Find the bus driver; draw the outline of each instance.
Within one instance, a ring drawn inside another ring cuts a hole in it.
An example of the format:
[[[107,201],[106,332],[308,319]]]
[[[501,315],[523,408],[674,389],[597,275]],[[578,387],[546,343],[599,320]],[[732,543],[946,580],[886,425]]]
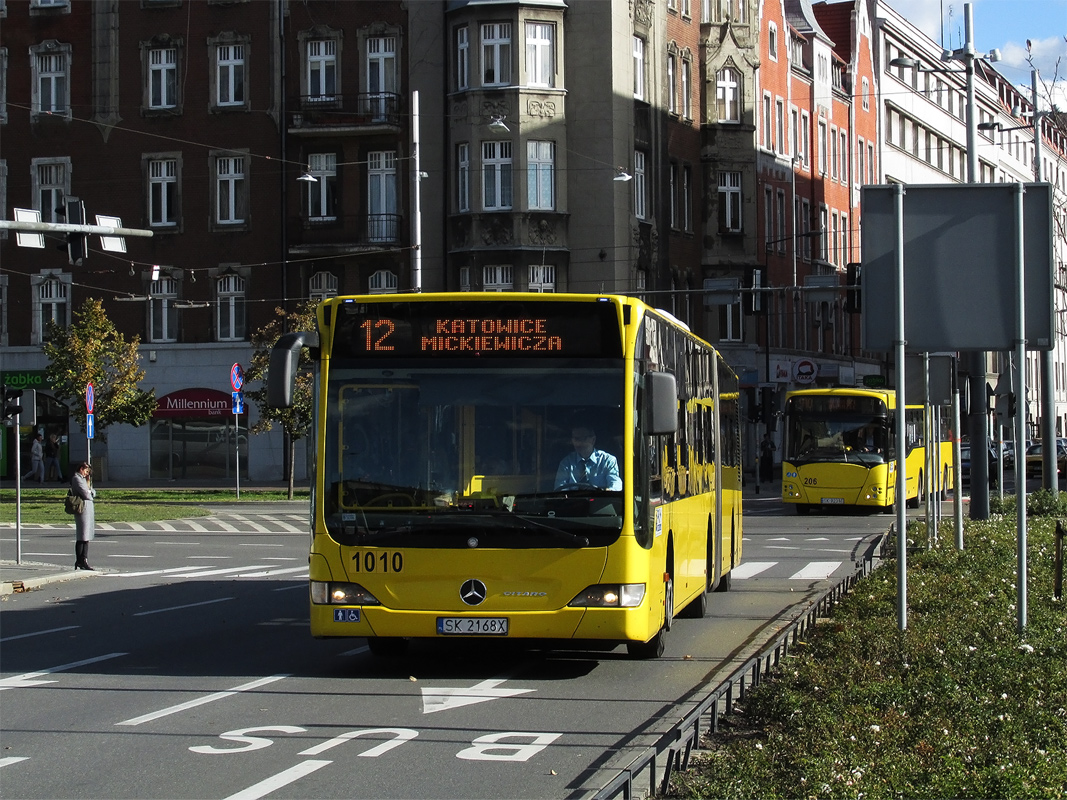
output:
[[[596,437],[593,429],[585,425],[575,425],[572,429],[572,443],[575,451],[562,458],[558,468],[555,483],[557,489],[580,487],[590,487],[615,491],[623,489],[617,460],[613,455],[595,448]]]

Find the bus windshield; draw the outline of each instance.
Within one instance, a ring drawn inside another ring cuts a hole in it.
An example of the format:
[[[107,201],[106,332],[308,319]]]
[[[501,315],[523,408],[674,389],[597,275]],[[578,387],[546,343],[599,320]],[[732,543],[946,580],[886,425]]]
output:
[[[884,463],[886,459],[893,457],[887,419],[884,415],[867,415],[804,413],[794,411],[788,415],[788,449],[783,458],[793,464],[818,462],[853,463],[870,465]]]
[[[623,366],[620,360],[565,359],[519,364],[505,360],[450,360],[444,369],[439,361],[397,359],[368,368],[335,361],[330,366],[323,457],[321,465],[324,521],[331,536],[343,544],[442,548],[491,547],[520,548],[604,546],[617,538],[623,526]],[[593,451],[580,467],[575,454],[582,449]]]

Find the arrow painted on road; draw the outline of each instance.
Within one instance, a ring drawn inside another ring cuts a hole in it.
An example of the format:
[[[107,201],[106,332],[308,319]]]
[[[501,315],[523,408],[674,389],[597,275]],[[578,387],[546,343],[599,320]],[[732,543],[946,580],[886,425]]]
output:
[[[122,656],[127,653],[114,653],[54,667],[48,669],[0,679],[0,691],[11,688],[26,688],[56,682],[48,679],[39,679],[43,676],[58,672],[70,670],[82,666]]]
[[[423,703],[423,713],[427,714],[482,702],[494,699],[515,696],[535,691],[531,689],[512,689],[496,688],[505,683],[505,679],[489,679],[470,688],[452,687],[426,687],[422,689]]]

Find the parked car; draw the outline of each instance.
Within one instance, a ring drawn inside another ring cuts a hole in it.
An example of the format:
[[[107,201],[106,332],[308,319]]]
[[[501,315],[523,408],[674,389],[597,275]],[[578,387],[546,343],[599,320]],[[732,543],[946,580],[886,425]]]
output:
[[[960,453],[960,469],[962,482],[966,484],[970,484],[971,448],[969,443],[962,443]],[[988,456],[988,480],[990,487],[994,486],[997,476],[997,456],[995,447],[991,445],[987,448]]]
[[[1026,450],[1026,471],[1027,477],[1040,476],[1042,472],[1043,454],[1043,443],[1034,441]],[[1057,441],[1057,475],[1062,474],[1067,468],[1067,445]]]

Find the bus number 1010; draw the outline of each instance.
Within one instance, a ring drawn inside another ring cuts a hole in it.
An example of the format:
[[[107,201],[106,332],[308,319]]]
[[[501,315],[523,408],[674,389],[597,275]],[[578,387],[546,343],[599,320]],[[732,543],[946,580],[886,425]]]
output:
[[[371,573],[377,572],[384,573],[400,573],[403,568],[403,555],[399,552],[382,552],[378,553],[370,552],[357,552],[352,557],[356,572]]]

